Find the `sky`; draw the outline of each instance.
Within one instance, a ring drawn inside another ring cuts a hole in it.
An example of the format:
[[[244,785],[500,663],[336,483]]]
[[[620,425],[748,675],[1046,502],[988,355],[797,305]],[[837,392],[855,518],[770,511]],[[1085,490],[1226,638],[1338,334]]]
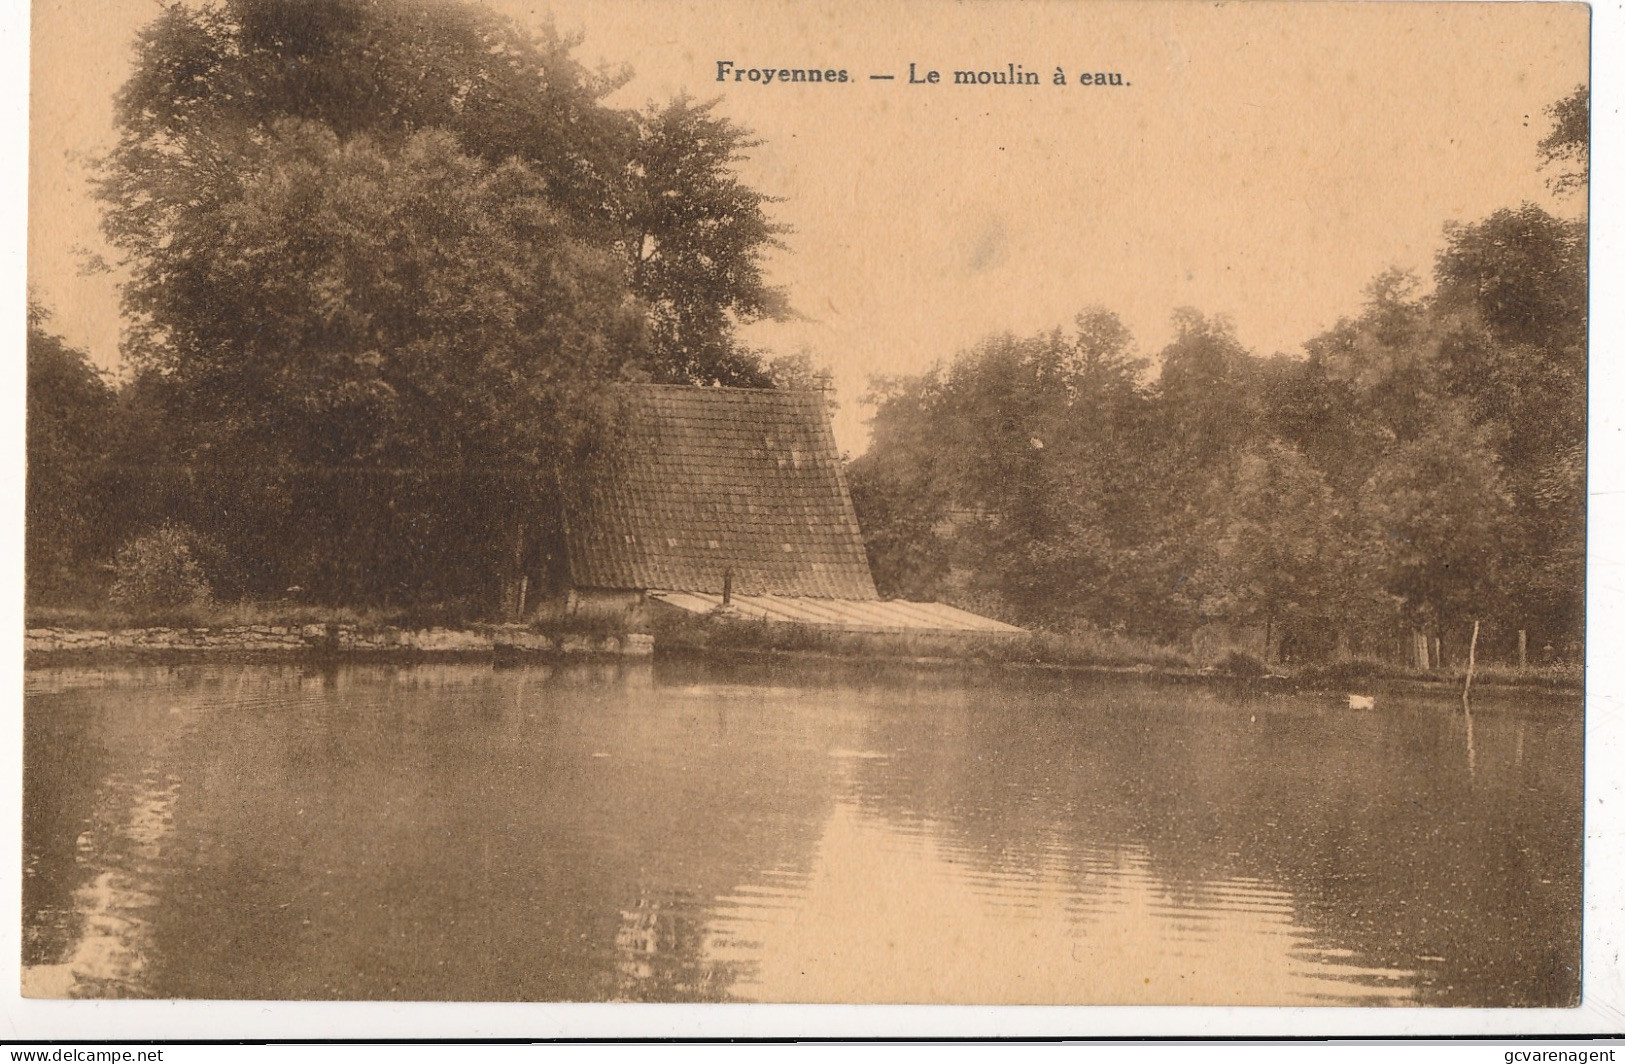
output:
[[[768,260],[769,280],[786,288],[798,318],[749,326],[744,339],[776,355],[805,351],[835,376],[838,444],[856,454],[868,443],[863,397],[873,376],[917,373],[992,334],[1065,328],[1088,305],[1116,310],[1149,356],[1171,339],[1170,313],[1182,305],[1233,318],[1241,341],[1259,353],[1289,352],[1360,305],[1365,284],[1390,265],[1428,274],[1447,220],[1472,221],[1527,200],[1570,215],[1579,207],[1550,199],[1535,147],[1550,125],[1542,109],[1588,79],[1588,10],[1573,4],[1160,3],[924,0],[865,6],[826,2],[631,0],[487,0],[524,25],[554,24],[583,38],[576,53],[586,63],[633,71],[611,103],[632,107],[688,93],[755,132],[760,142],[740,168],[748,183],[777,199],[772,214],[792,231]],[[129,72],[133,34],[158,12],[158,0],[39,0],[34,4],[28,274],[59,330],[109,369],[118,366],[117,272],[85,275],[87,256],[106,254],[88,184],[94,159],[113,143],[112,96]],[[718,82],[719,60],[736,67],[845,69],[846,84]],[[953,85],[955,70],[1008,71],[1012,64],[1039,74],[1039,86]],[[1121,74],[1122,86],[1079,85],[1082,72]]]

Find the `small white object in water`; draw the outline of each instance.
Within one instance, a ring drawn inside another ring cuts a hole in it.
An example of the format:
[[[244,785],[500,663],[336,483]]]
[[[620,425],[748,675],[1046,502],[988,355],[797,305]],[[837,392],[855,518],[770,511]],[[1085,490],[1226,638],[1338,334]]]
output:
[[[1361,710],[1374,708],[1374,696],[1366,695],[1349,694],[1348,699],[1348,705],[1350,709],[1359,709]]]

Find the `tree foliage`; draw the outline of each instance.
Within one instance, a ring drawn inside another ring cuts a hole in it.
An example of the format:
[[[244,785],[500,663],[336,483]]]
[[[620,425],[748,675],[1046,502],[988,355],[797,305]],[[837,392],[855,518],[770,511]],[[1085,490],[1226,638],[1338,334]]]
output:
[[[633,289],[648,303],[653,362],[662,379],[760,388],[772,380],[757,356],[732,342],[737,323],[787,316],[789,309],[783,293],[767,285],[762,272],[762,250],[777,246],[784,229],[768,220],[766,198],[740,181],[735,169],[743,154],[756,145],[742,128],[712,113],[716,103],[695,104],[685,98],[636,115],[636,140],[630,163],[622,220]]]
[[[29,300],[26,343],[27,461],[25,547],[28,591],[33,595],[70,592],[83,582],[82,573],[109,559],[120,515],[116,510],[114,457],[118,452],[117,397],[86,354],[49,330],[49,314],[41,304]]]
[[[1157,392],[1166,423],[1184,459],[1201,463],[1216,452],[1228,454],[1243,442],[1253,410],[1254,390],[1251,386],[1252,356],[1236,338],[1232,321],[1220,315],[1210,319],[1193,308],[1180,308],[1172,315],[1176,336],[1161,354]]]
[[[1586,227],[1525,203],[1470,224],[1448,224],[1429,286],[1412,273],[1391,269],[1374,278],[1358,311],[1304,344],[1304,357],[1261,358],[1244,348],[1227,319],[1181,308],[1153,380],[1116,317],[1098,309],[1079,317],[1076,335],[995,336],[918,377],[890,381],[877,391],[872,449],[853,466],[855,493],[880,587],[917,597],[988,595],[1003,615],[1039,625],[1123,628],[1159,638],[1190,638],[1205,626],[1262,631],[1266,649],[1305,656],[1393,648],[1413,626],[1450,643],[1480,618],[1504,638],[1524,628],[1538,641],[1573,646],[1583,631],[1587,261]],[[1546,158],[1584,161],[1584,91],[1556,106]]]
[[[924,597],[945,595],[983,603],[1058,625],[1084,617],[1103,624],[1125,624],[1143,605],[1162,601],[1147,585],[1175,581],[1146,546],[1160,535],[1143,486],[1156,471],[1137,459],[1149,398],[1140,377],[1147,363],[1133,354],[1131,336],[1114,314],[1092,307],[1078,316],[1071,337],[1058,331],[1027,338],[997,336],[923,376],[885,382],[871,400],[878,403],[870,452],[853,464],[854,497],[881,589]]]
[[[1510,501],[1504,493],[1497,461],[1481,430],[1475,428],[1457,411],[1443,410],[1432,432],[1397,446],[1374,471],[1362,493],[1361,504],[1376,533],[1383,582],[1421,624],[1447,628],[1450,621],[1483,616],[1495,606]]]
[[[1553,128],[1538,146],[1542,168],[1550,167],[1558,171],[1548,180],[1552,190],[1560,194],[1570,194],[1584,189],[1589,181],[1590,116],[1589,109],[1589,86],[1581,84],[1568,96],[1547,107],[1546,112],[1553,122]]]
[[[1347,545],[1340,526],[1344,517],[1324,476],[1290,445],[1268,437],[1251,442],[1228,471],[1218,502],[1201,534],[1213,546],[1208,563],[1197,575],[1202,614],[1246,625],[1264,625],[1267,655],[1281,623],[1337,623],[1327,615],[1336,591],[1335,582]]]
[[[1451,228],[1438,264],[1437,312],[1441,320],[1440,375],[1450,397],[1463,404],[1497,462],[1513,504],[1506,536],[1505,592],[1533,626],[1561,640],[1583,629],[1584,541],[1588,299],[1587,266],[1588,244],[1584,222],[1563,221],[1527,203],[1516,210],[1500,210],[1478,224]]]
[[[686,100],[634,114],[603,104],[620,78],[589,72],[571,57],[572,42],[548,30],[533,34],[479,5],[442,0],[215,0],[166,7],[138,39],[134,72],[116,99],[120,136],[100,179],[109,238],[126,255],[126,346],[141,388],[165,414],[170,457],[192,471],[189,517],[219,534],[243,560],[247,590],[274,590],[294,583],[329,599],[476,596],[497,571],[542,564],[552,498],[605,416],[602,384],[620,378],[770,386],[758,355],[736,343],[737,324],[787,309],[761,270],[781,231],[765,215],[769,199],[741,181],[735,168],[751,142],[746,131]]]
[[[755,358],[734,342],[734,326],[757,317],[788,313],[782,294],[765,283],[761,260],[783,231],[765,216],[769,198],[744,184],[734,168],[752,143],[746,131],[684,99],[640,113],[618,111],[601,103],[620,79],[587,71],[569,54],[574,42],[547,30],[534,35],[481,6],[445,0],[219,0],[199,6],[169,6],[138,40],[136,69],[116,101],[121,134],[101,180],[109,237],[127,253],[135,275],[124,300],[137,356],[163,346],[190,325],[169,307],[173,235],[186,229],[192,216],[236,199],[280,141],[278,130],[288,123],[325,128],[342,142],[365,135],[387,152],[426,129],[446,132],[462,154],[495,167],[516,159],[532,169],[543,197],[587,243],[622,256],[631,290],[645,301],[650,318],[649,372],[662,379],[763,384]]]
[[[30,308],[28,555],[30,594],[53,594],[114,562],[185,590],[277,592],[294,583],[329,601],[490,600],[494,574],[547,569],[558,498],[579,458],[615,426],[604,383],[621,379],[802,387],[815,380],[808,358],[767,361],[735,339],[740,323],[789,312],[762,265],[783,234],[738,169],[754,142],[710,105],[682,99],[632,112],[603,104],[618,78],[586,71],[556,33],[530,34],[480,6],[441,0],[209,0],[165,7],[137,43],[137,65],[117,101],[121,137],[102,174],[108,233],[132,272],[124,293],[131,379],[116,392]],[[1257,357],[1223,316],[1176,310],[1171,343],[1147,359],[1111,311],[1088,307],[1067,331],[994,336],[919,376],[876,381],[873,444],[849,474],[877,583],[885,594],[955,600],[1030,624],[1111,628],[1176,639],[1209,625],[1263,629],[1293,653],[1377,646],[1408,625],[1442,633],[1483,615],[1562,645],[1582,633],[1588,246],[1585,225],[1526,204],[1446,229],[1430,282],[1399,270],[1378,275],[1357,311],[1304,344],[1303,357]],[[1554,106],[1540,156],[1559,192],[1583,187],[1589,168],[1589,95],[1583,86]]]
[[[441,595],[471,594],[492,571],[514,514],[553,512],[557,477],[605,417],[596,383],[615,376],[639,327],[614,256],[585,244],[544,195],[545,181],[518,159],[496,167],[463,154],[444,131],[421,131],[392,148],[363,135],[343,140],[321,125],[284,123],[273,130],[258,173],[215,211],[193,211],[164,253],[174,256],[169,307],[190,325],[144,363],[171,383],[172,410],[221,526],[257,568],[250,581],[261,588],[287,581],[351,600],[432,587]]]
[[[203,565],[194,550],[195,534],[189,529],[166,522],[153,530],[134,537],[119,549],[115,562],[116,576],[108,596],[113,603],[138,615],[161,614],[165,611],[205,605],[211,601],[212,591]]]

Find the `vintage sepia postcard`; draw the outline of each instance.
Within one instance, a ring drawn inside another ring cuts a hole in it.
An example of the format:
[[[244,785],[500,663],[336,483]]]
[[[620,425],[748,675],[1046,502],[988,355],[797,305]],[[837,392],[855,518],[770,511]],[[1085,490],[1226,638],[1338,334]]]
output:
[[[33,0],[29,82],[26,517],[17,1016],[118,999],[296,1003],[349,1002],[1384,1007],[1435,1031],[1453,1009],[1526,1010],[1505,1029],[1560,1029],[1590,995],[1597,871],[1586,843],[1587,521],[1592,10],[1576,3],[902,1],[871,6],[780,0]]]

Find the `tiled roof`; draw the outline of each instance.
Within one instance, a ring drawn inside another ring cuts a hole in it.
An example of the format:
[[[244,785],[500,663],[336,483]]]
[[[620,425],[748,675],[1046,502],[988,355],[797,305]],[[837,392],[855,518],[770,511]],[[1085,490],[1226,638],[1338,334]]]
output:
[[[726,569],[733,569],[733,590],[742,595],[772,595],[873,600],[877,598],[856,519],[847,491],[821,393],[654,385],[619,386],[623,404],[612,446],[585,471],[583,490],[568,516],[567,545],[571,581],[576,587],[653,589],[721,593]]]
[[[836,628],[844,631],[891,632],[971,632],[1016,635],[1025,634],[1021,628],[942,604],[900,601],[825,599],[741,595],[733,597],[731,604],[740,619]],[[709,615],[722,606],[720,594],[655,591],[651,597],[690,614]]]

